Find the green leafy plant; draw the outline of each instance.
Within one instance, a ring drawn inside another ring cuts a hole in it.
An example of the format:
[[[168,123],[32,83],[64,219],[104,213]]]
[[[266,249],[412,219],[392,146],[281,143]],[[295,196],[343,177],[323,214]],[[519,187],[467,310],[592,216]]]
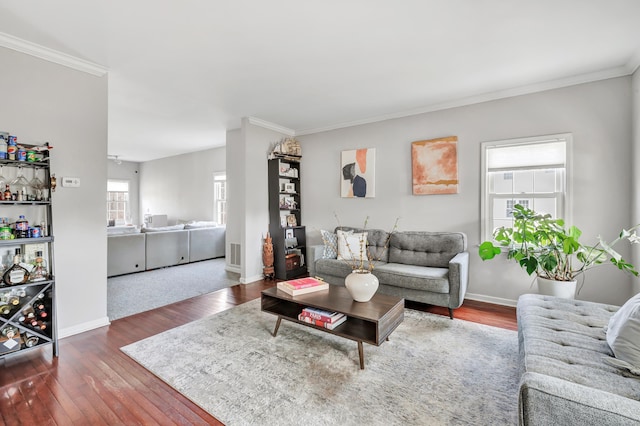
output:
[[[639,274],[632,264],[624,260],[620,254],[612,248],[622,240],[627,240],[631,243],[638,243],[640,239],[635,232],[639,224],[628,230],[622,230],[617,238],[609,243],[598,237],[598,242],[593,246],[582,244],[579,240],[582,233],[576,226],[570,226],[567,230],[563,219],[554,219],[549,215],[539,214],[520,205],[515,205],[513,212],[514,220],[513,227],[500,227],[494,231],[493,236],[496,244],[492,241],[486,241],[479,245],[479,256],[484,260],[492,259],[506,249],[507,258],[515,260],[529,275],[535,275],[557,281],[574,281],[579,276],[593,267],[607,263],[613,264],[619,269],[637,276]]]

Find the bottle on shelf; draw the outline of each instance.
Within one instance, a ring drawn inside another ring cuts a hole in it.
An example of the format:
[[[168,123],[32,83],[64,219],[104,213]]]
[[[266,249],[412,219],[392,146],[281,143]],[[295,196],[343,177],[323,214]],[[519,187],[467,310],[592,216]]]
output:
[[[11,136],[10,134],[7,149],[7,154],[8,152],[7,158],[10,160],[16,160],[17,150],[17,137],[15,136]]]
[[[11,339],[15,337],[19,334],[18,329],[12,326],[8,325],[2,329],[2,335],[7,338]]]
[[[5,186],[4,196],[4,200],[11,201],[12,199],[12,194],[10,188],[10,187],[7,183]]]
[[[42,256],[44,252],[40,251],[36,251],[36,256],[33,263],[33,268],[29,274],[30,275],[29,279],[31,282],[40,281],[48,279],[48,272],[45,261]]]
[[[29,333],[24,333],[23,338],[23,342],[25,347],[28,348],[33,347],[37,345],[39,341],[39,337],[31,334]]]
[[[0,132],[0,159],[7,159],[8,154],[7,151],[8,145],[7,140],[9,135],[5,132]]]
[[[12,266],[4,272],[3,278],[3,282],[7,285],[11,286],[16,285],[23,284],[27,282],[29,278],[29,272],[27,269],[20,265],[22,259],[21,252],[21,248],[16,248]]]
[[[5,301],[0,301],[0,315],[8,315],[11,311],[11,305],[10,305]]]
[[[24,215],[20,215],[18,220],[15,223],[15,238],[28,238],[29,236],[29,223],[26,219]]]

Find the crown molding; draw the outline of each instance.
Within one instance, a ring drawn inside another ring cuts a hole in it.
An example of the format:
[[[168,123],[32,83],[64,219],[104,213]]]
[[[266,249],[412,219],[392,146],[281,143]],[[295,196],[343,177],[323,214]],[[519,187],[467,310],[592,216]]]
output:
[[[0,46],[43,59],[61,65],[96,76],[101,77],[105,75],[109,70],[105,67],[46,47],[0,32]]]
[[[296,132],[292,129],[264,120],[254,117],[247,117],[248,122],[251,124],[271,130],[290,136],[295,136]]]
[[[306,129],[299,130],[295,132],[296,136],[312,134],[383,121],[411,116],[448,109],[529,94],[581,84],[618,77],[627,76],[633,73],[631,60],[627,65],[591,73],[583,74],[561,79],[553,80],[499,91],[491,92],[442,103],[434,104],[416,109],[409,110],[347,122],[340,123],[320,128]],[[640,56],[637,58],[640,63]]]

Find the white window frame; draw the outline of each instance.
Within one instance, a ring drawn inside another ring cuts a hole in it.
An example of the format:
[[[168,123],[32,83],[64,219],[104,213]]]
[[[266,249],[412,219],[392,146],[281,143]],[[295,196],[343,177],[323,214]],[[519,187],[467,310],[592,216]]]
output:
[[[127,198],[124,202],[124,218],[122,221],[116,220],[115,225],[125,225],[131,218],[130,206],[131,202],[130,198],[131,196],[131,185],[129,180],[119,179],[108,179],[107,196],[106,204],[107,212],[107,222],[109,219],[109,213],[112,211],[109,206],[110,201],[109,198],[109,192],[126,192]],[[127,191],[109,191],[109,183],[123,184],[127,184]]]
[[[217,225],[226,225],[227,213],[226,208],[228,204],[228,183],[226,177],[226,172],[214,172],[213,181],[214,188],[213,199],[213,220],[219,224]],[[218,182],[224,181],[225,185],[224,212],[224,221],[218,216],[219,205],[220,201],[218,195]]]
[[[493,207],[493,201],[496,196],[490,193],[488,174],[487,154],[488,149],[500,146],[530,145],[564,140],[566,144],[565,173],[564,192],[561,196],[561,205],[558,211],[559,216],[564,219],[567,224],[572,223],[573,211],[572,195],[573,191],[572,183],[573,159],[573,138],[571,133],[563,133],[549,135],[494,141],[481,142],[481,204],[480,241],[492,240]],[[549,197],[557,197],[553,193]],[[541,193],[539,197],[545,197]],[[515,171],[515,169],[505,171]],[[537,166],[543,168],[546,166]]]

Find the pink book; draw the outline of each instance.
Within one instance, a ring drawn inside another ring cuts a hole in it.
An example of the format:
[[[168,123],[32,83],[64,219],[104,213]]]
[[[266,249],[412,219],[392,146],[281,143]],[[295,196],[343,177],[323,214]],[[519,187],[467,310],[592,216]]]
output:
[[[305,278],[297,279],[284,282],[283,284],[287,285],[289,288],[296,289],[300,289],[312,287],[322,284],[324,282],[310,277]]]

